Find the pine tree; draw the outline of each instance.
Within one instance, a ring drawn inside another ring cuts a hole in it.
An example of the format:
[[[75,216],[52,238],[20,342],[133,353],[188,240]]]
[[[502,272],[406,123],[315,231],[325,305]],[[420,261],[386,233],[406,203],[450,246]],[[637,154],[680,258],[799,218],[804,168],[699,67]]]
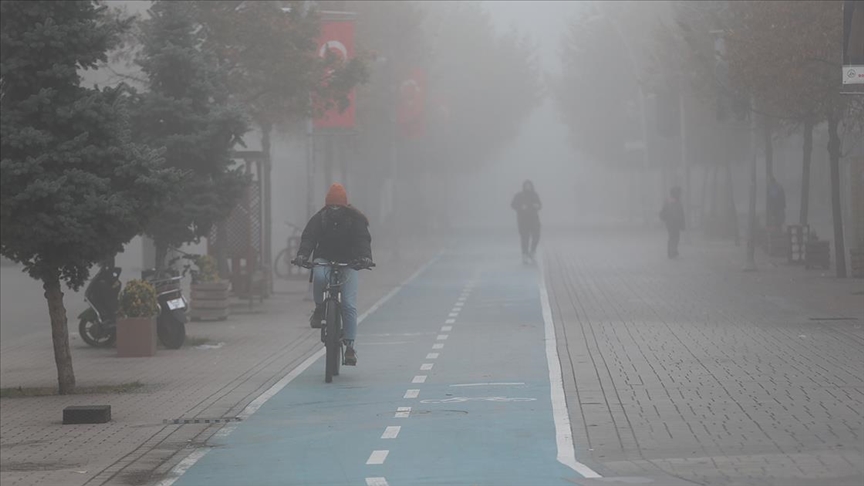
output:
[[[73,393],[75,384],[61,282],[76,290],[88,279],[90,266],[122,251],[123,245],[141,232],[178,178],[174,171],[163,168],[159,152],[131,141],[126,91],[122,86],[115,89],[83,88],[78,70],[92,68],[106,60],[106,52],[114,46],[128,22],[109,18],[105,7],[90,1],[68,1],[60,2],[0,2],[0,75],[0,152],[0,254],[22,264],[32,278],[42,281],[49,310],[60,394]]]

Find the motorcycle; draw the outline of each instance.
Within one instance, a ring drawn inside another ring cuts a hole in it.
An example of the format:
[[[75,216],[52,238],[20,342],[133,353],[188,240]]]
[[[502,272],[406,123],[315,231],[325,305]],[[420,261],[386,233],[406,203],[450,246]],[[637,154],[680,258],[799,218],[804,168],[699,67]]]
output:
[[[110,347],[116,342],[116,321],[121,283],[119,279],[122,269],[111,265],[102,266],[85,290],[85,300],[90,307],[79,315],[79,335],[88,345],[96,347]],[[142,279],[150,283],[155,287],[160,310],[157,320],[157,335],[161,343],[169,349],[179,349],[185,341],[186,333],[185,329],[187,301],[183,296],[180,286],[181,277],[157,278],[155,270],[145,270],[142,274]]]

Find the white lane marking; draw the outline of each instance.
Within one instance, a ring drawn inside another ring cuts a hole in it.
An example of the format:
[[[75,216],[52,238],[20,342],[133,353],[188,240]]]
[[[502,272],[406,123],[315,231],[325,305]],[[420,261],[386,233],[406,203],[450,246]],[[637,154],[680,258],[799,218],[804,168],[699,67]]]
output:
[[[557,455],[557,460],[561,463],[577,472],[586,478],[601,478],[599,474],[584,464],[576,461],[568,408],[564,391],[562,372],[558,352],[554,325],[545,276],[545,262],[544,255],[541,251],[539,269],[539,287],[546,342],[546,352],[550,386],[550,393],[553,410],[553,419],[556,431]]]
[[[444,343],[435,343],[437,344],[433,344],[432,349],[434,349],[439,350],[444,348]]]
[[[398,407],[396,412],[394,418],[408,418],[410,414],[411,410],[411,407]]]
[[[513,386],[524,385],[526,384],[523,382],[485,382],[483,383],[456,384],[448,386],[455,387],[464,387],[487,386]]]
[[[385,478],[381,477],[374,477],[370,478],[366,478],[366,485],[369,486],[389,486],[389,485]]]
[[[428,353],[426,357],[426,359],[436,359],[439,357],[439,353]]]
[[[413,378],[412,383],[425,383],[426,379],[427,379],[427,375],[418,375]]]
[[[444,340],[448,339],[449,335],[445,334],[440,334],[442,335],[438,335],[436,339],[439,340]]]
[[[423,365],[422,363],[420,370],[423,371],[431,371],[434,365],[433,363],[424,363]]]
[[[454,307],[451,311],[451,313],[457,313],[461,311],[462,309],[459,307]]]
[[[325,354],[325,350],[322,344],[322,348],[308,358],[250,403],[238,415],[242,422],[256,412],[261,406],[278,393],[286,386]],[[444,254],[444,250],[440,251],[410,276],[378,301],[371,307],[358,317],[358,326],[400,291],[423,273]],[[195,450],[182,460],[169,472],[167,477],[156,484],[156,486],[172,486],[185,472],[207,454],[211,447],[206,447]],[[240,422],[233,422],[220,429],[214,436],[220,438],[230,435]]]
[[[448,317],[453,318],[458,317],[459,313],[460,312],[451,312],[448,316]]]
[[[419,396],[420,390],[418,389],[408,389],[403,397],[404,398],[409,399],[416,398]]]
[[[464,296],[460,296],[457,301],[464,304],[464,303],[467,299],[468,298]]]
[[[465,305],[464,302],[457,302],[455,305],[455,307],[461,307]]]
[[[432,399],[422,400],[421,403],[428,404],[463,403],[461,402],[476,401],[499,402],[523,402],[536,401],[536,398],[524,397],[450,397],[452,398],[440,399]]]
[[[449,319],[445,320],[445,324],[453,324],[457,321],[456,320],[451,318],[452,319]]]
[[[366,463],[368,465],[379,465],[384,463],[389,453],[389,450],[376,450],[371,453],[369,458]]]
[[[401,429],[401,426],[387,426],[384,432],[381,437],[381,439],[396,439]]]
[[[447,325],[449,326],[442,326],[441,331],[443,332],[447,332],[452,331],[452,328],[454,327]]]

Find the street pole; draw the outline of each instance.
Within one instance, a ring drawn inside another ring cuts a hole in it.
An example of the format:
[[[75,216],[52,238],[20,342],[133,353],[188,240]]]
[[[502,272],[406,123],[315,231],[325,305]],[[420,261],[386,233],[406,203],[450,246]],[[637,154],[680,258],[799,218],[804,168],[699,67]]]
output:
[[[756,139],[757,126],[755,113],[751,110],[750,115],[751,121],[750,126],[751,138],[750,136],[751,164],[750,199],[749,202],[749,223],[747,251],[747,257],[744,272],[755,272],[757,269],[755,261],[756,233],[756,208],[757,186],[757,162]],[[753,106],[751,98],[751,107]]]

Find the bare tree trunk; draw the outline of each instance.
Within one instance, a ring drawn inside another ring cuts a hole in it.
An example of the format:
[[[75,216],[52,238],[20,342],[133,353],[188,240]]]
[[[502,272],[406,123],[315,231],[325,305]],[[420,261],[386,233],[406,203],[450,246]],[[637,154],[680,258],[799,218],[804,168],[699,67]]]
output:
[[[802,226],[808,224],[809,202],[810,178],[813,143],[813,134],[815,122],[814,116],[811,114],[804,120],[803,137],[803,150],[801,200],[799,222]]]
[[[773,175],[773,142],[772,138],[773,134],[773,126],[772,119],[767,116],[763,116],[763,132],[765,148],[766,184],[766,195],[769,194],[768,187],[770,180]],[[766,209],[765,213],[766,217],[765,223],[766,229],[769,225],[769,221],[770,210],[769,206],[770,202],[768,197],[766,197]]]
[[[841,143],[838,132],[839,119],[835,110],[830,108],[828,118],[828,129],[829,137],[828,148],[830,163],[832,209],[835,247],[836,274],[838,278],[846,278],[847,274],[844,236],[842,218],[840,171],[839,163],[841,156]]]
[[[726,174],[727,196],[727,221],[736,245],[736,246],[740,246],[740,234],[739,230],[737,210],[735,202],[733,179],[731,163],[727,158],[725,170]]]
[[[63,295],[58,273],[55,271],[49,276],[43,278],[43,287],[49,310],[55,359],[58,375],[59,394],[64,395],[74,393],[75,387],[75,380],[70,351],[66,311],[63,301]]]
[[[154,241],[155,249],[155,268],[157,275],[161,275],[164,269],[166,264],[166,259],[168,252],[168,246],[166,243],[159,241]]]
[[[269,294],[274,291],[273,284],[274,284],[271,271],[272,265],[272,180],[271,134],[273,130],[273,125],[266,121],[259,124],[262,132],[261,141],[262,150],[264,158],[263,163],[263,173],[258,176],[262,178],[263,186],[263,193],[262,197],[263,207],[263,232],[261,246],[260,264],[263,268],[267,279],[267,286]]]

